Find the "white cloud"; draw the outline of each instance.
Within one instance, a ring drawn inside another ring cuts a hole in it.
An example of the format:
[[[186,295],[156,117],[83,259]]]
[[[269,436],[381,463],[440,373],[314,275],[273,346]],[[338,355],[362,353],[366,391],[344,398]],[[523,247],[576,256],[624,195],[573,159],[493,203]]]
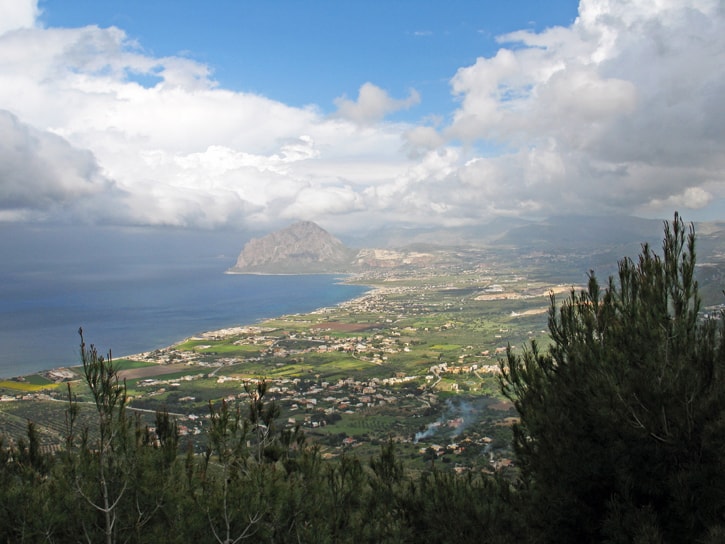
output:
[[[578,18],[570,28],[553,28],[540,33],[521,31],[498,38],[504,47],[492,58],[479,58],[474,65],[460,69],[452,81],[452,88],[462,101],[446,134],[471,142],[484,142],[504,150],[492,158],[482,158],[473,170],[469,167],[461,172],[465,179],[480,176],[479,183],[495,192],[498,207],[536,201],[542,212],[631,212],[641,210],[653,201],[695,209],[725,194],[725,128],[725,105],[720,98],[725,95],[725,16],[721,1],[687,1],[635,2],[620,0],[581,0]]]
[[[426,126],[419,126],[407,131],[403,136],[405,143],[405,148],[413,158],[418,158],[423,152],[432,150],[445,145],[445,139],[439,134],[437,130],[432,127]]]
[[[407,109],[419,103],[420,97],[416,90],[411,90],[407,98],[400,100],[393,99],[382,89],[368,82],[360,87],[357,101],[352,101],[343,96],[336,99],[334,103],[338,106],[337,116],[360,124],[367,124],[377,122],[383,119],[386,115],[402,109]]]
[[[293,108],[258,95],[218,89],[207,67],[185,58],[156,58],[147,56],[117,28],[86,27],[78,29],[27,29],[0,36],[0,104],[37,132],[66,143],[68,150],[94,159],[98,176],[114,182],[105,188],[107,199],[123,199],[116,220],[122,222],[213,227],[226,224],[254,223],[259,226],[289,218],[345,213],[353,192],[394,177],[406,168],[407,158],[396,153],[401,144],[399,131],[390,127],[360,127],[343,119],[329,119],[310,108]],[[59,181],[37,196],[60,202],[76,196],[71,187]],[[137,75],[152,75],[159,80],[153,87],[144,87],[134,81]],[[1,179],[6,194],[17,190]],[[6,207],[20,200],[7,198]],[[15,171],[20,178],[28,169]],[[5,212],[4,219],[15,217]],[[52,208],[38,203],[35,207]]]
[[[13,0],[0,0],[0,36],[6,32],[19,29],[33,27],[40,12],[37,5],[37,1],[29,1],[29,2]]]
[[[281,216],[292,220],[300,218],[311,220],[323,216],[345,214],[363,210],[362,198],[350,185],[342,186],[319,187],[311,186],[302,189],[291,204],[281,211]]]
[[[5,218],[29,219],[42,218],[50,214],[63,215],[72,212],[88,212],[88,204],[93,201],[100,205],[101,201],[96,200],[97,196],[115,191],[113,184],[102,175],[94,157],[90,152],[75,148],[62,138],[54,134],[37,130],[23,123],[8,111],[0,110],[0,206]],[[99,209],[94,216],[87,219],[97,219],[103,215]]]
[[[642,211],[652,214],[660,214],[664,211],[683,209],[685,208],[695,210],[701,209],[707,205],[712,201],[712,194],[700,187],[689,187],[680,194],[672,195],[665,199],[654,198],[644,206]]]
[[[583,0],[576,23],[539,32],[521,31],[499,37],[500,51],[459,70],[450,80],[456,107],[433,126],[385,122],[386,116],[420,102],[417,92],[397,100],[373,83],[362,84],[357,99],[337,98],[337,113],[326,117],[315,107],[295,108],[259,95],[220,89],[207,65],[182,57],[153,57],[117,28],[38,28],[36,2],[0,2],[0,84],[0,220],[59,217],[92,220],[105,212],[116,222],[210,227],[251,224],[260,229],[303,218],[334,226],[336,232],[388,222],[427,224],[466,224],[489,219],[491,215],[633,212],[671,216],[671,208],[707,209],[725,198],[725,9],[718,0],[661,1]]]

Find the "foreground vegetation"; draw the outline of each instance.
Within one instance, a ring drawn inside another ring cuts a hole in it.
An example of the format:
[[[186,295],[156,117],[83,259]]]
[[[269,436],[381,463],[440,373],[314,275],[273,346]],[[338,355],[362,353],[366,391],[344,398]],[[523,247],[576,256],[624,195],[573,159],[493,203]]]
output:
[[[645,246],[637,261],[621,260],[617,277],[601,287],[593,274],[586,289],[573,293],[559,307],[552,294],[547,341],[533,337],[523,354],[509,348],[495,381],[516,410],[511,444],[513,464],[455,472],[437,463],[402,463],[403,432],[378,446],[373,454],[344,450],[324,461],[325,444],[298,420],[292,426],[274,380],[243,380],[243,394],[209,402],[202,440],[182,442],[176,418],[160,408],[151,423],[130,406],[129,385],[120,378],[119,366],[82,344],[83,388],[67,385],[62,424],[55,425],[64,442],[54,455],[42,450],[35,423],[28,423],[25,439],[0,449],[0,542],[241,542],[247,540],[274,542],[714,542],[725,541],[725,320],[702,315],[695,271],[694,237],[677,217],[666,229],[661,258]],[[320,387],[342,370],[337,357],[307,385]],[[461,346],[447,341],[441,329],[430,351],[460,354]],[[183,346],[207,356],[216,349],[212,341]],[[335,424],[352,431],[357,414],[348,414]],[[274,368],[298,365],[297,372],[320,367],[301,360]],[[222,376],[234,376],[234,364],[213,367]],[[418,386],[402,395],[421,403]],[[449,378],[439,369],[437,384]],[[240,342],[248,356],[252,344]],[[386,415],[379,405],[373,415]]]

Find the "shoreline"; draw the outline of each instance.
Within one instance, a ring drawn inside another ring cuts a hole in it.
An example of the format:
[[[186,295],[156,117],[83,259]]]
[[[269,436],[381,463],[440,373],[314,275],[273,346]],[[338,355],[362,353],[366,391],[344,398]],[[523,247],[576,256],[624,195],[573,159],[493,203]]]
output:
[[[114,359],[140,360],[144,356],[159,350],[167,350],[178,344],[195,339],[201,339],[214,335],[224,338],[232,334],[231,332],[227,335],[219,334],[224,331],[238,331],[260,326],[263,322],[276,319],[280,319],[292,315],[304,315],[317,313],[326,308],[338,308],[348,304],[354,304],[373,294],[384,292],[387,288],[362,282],[354,283],[354,279],[362,279],[359,274],[349,274],[355,278],[342,278],[348,274],[321,274],[315,273],[301,274],[230,273],[236,275],[285,276],[306,276],[315,275],[340,276],[340,280],[336,284],[356,285],[367,289],[366,291],[349,299],[343,300],[331,306],[320,306],[306,312],[288,313],[271,316],[262,317],[252,322],[246,323],[239,323],[216,329],[204,330],[162,346],[146,351],[136,351],[131,353],[113,356]],[[19,374],[11,376],[0,376],[0,381],[15,381],[19,383],[24,383],[26,378],[37,375],[41,376],[48,373],[80,368],[82,364],[55,366],[24,374]]]
[[[270,317],[264,317],[259,319],[253,323],[242,323],[218,329],[206,330],[184,338],[171,344],[157,349],[163,350],[188,341],[194,340],[207,339],[212,336],[220,338],[226,338],[240,332],[248,332],[249,329],[260,328],[264,322],[277,319],[281,319],[291,315],[309,315],[318,313],[328,308],[338,308],[344,305],[359,303],[369,296],[385,292],[387,288],[383,287],[362,283],[358,285],[368,288],[366,292],[349,299],[339,302],[332,306],[322,306],[306,312],[282,314]],[[146,355],[155,351],[151,351],[139,352],[127,355],[119,356],[120,359],[129,359],[134,357]],[[306,274],[262,274],[265,275],[276,275],[283,276],[290,275],[297,276]]]

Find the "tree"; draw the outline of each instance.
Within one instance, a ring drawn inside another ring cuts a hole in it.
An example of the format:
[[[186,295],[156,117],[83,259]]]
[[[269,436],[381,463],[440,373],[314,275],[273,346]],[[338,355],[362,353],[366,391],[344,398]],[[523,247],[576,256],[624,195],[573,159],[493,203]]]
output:
[[[97,434],[95,440],[90,437],[87,428],[82,436],[81,460],[84,467],[92,467],[97,472],[91,489],[81,485],[81,477],[77,478],[76,488],[89,505],[102,514],[102,529],[105,541],[109,544],[113,543],[116,539],[119,504],[127,490],[130,456],[120,450],[128,448],[129,432],[129,422],[125,410],[127,397],[125,382],[120,384],[117,370],[113,365],[110,351],[107,358],[98,354],[95,346],[85,347],[82,328],[78,330],[81,338],[80,350],[84,377],[90,391],[97,414]],[[70,414],[76,410],[71,400]]]
[[[167,530],[169,524],[162,521],[161,510],[176,487],[179,466],[177,462],[178,434],[175,422],[170,419],[167,413],[157,413],[155,434],[142,424],[140,417],[128,414],[126,385],[120,378],[110,352],[107,357],[100,355],[94,345],[87,347],[83,337],[83,330],[79,329],[81,340],[80,348],[83,376],[90,393],[95,414],[95,425],[83,427],[78,433],[76,423],[80,410],[77,399],[69,387],[69,407],[67,411],[67,428],[65,462],[57,473],[58,481],[68,477],[78,499],[74,519],[86,541],[104,541],[109,544],[122,540],[140,542],[142,535],[154,535],[149,529],[157,521],[156,526]]]
[[[35,423],[28,421],[27,428],[27,441],[23,438],[19,439],[17,444],[6,443],[0,435],[0,520],[0,542],[35,542],[48,540],[55,531],[55,527],[63,521],[57,514],[53,497],[54,486],[51,474],[52,458],[40,452],[40,439]]]
[[[521,420],[514,428],[514,445],[532,542],[693,542],[719,538],[725,518],[725,339],[724,320],[702,318],[699,313],[701,303],[695,274],[695,234],[676,214],[673,223],[666,223],[662,258],[645,244],[637,262],[625,258],[619,263],[618,282],[611,278],[603,290],[591,272],[587,289],[571,295],[558,310],[552,295],[549,322],[552,345],[543,351],[535,343],[520,357],[509,350],[502,368],[501,384],[504,394],[514,403]]]
[[[304,436],[298,425],[292,429],[276,429],[275,424],[280,412],[276,402],[266,400],[267,382],[263,380],[253,383],[245,383],[244,388],[249,400],[245,411],[238,402],[233,406],[224,399],[217,407],[211,401],[207,448],[202,461],[197,468],[193,460],[189,463],[192,488],[195,479],[199,481],[202,492],[199,498],[199,506],[204,509],[214,541],[226,544],[238,543],[248,539],[265,540],[285,525],[291,524],[294,511],[287,520],[279,514],[285,500],[290,500],[295,491],[295,479],[288,475],[300,468],[300,461],[305,461]]]

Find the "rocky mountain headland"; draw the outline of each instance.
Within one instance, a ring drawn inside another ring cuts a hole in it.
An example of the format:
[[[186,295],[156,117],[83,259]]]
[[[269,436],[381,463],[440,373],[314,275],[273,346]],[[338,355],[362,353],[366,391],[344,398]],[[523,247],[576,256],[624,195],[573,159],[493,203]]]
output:
[[[321,273],[353,273],[368,270],[397,268],[431,263],[439,258],[435,253],[408,248],[399,250],[393,249],[356,249],[348,247],[337,238],[313,222],[302,221],[283,229],[249,241],[240,253],[234,266],[227,273],[292,274]]]
[[[561,255],[568,255],[566,269],[576,269],[571,259],[579,259],[585,270],[595,268],[607,274],[615,272],[617,259],[622,255],[637,255],[642,241],[657,244],[662,228],[662,221],[627,217],[600,217],[562,216],[540,221],[510,220],[493,221],[489,224],[458,228],[385,229],[352,239],[363,249],[352,248],[313,222],[302,221],[283,229],[251,240],[244,246],[235,263],[227,272],[241,274],[266,274],[353,273],[399,269],[418,269],[432,265],[452,266],[488,255],[504,252],[510,256],[544,260],[550,256],[552,272],[562,273]],[[725,257],[725,223],[696,224],[701,268],[707,268],[711,260],[720,263]],[[723,275],[718,265],[717,276]]]
[[[249,241],[239,255],[235,264],[228,273],[261,273],[284,274],[317,273],[336,273],[350,271],[357,251],[347,247],[338,239],[311,221],[303,221],[294,224],[289,227]]]

